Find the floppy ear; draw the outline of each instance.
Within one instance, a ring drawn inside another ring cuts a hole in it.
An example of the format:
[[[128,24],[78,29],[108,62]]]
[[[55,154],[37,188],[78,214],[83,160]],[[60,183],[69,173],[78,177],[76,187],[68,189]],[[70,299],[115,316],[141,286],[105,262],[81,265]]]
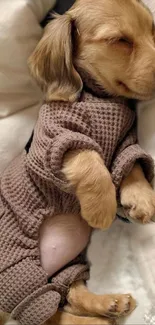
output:
[[[46,93],[46,100],[50,101],[53,100],[74,101],[78,96],[83,86],[82,81],[78,73],[75,69],[73,63],[73,55],[72,32],[73,22],[71,17],[68,13],[63,15],[55,15],[55,18],[47,26],[43,37],[37,46],[34,52],[31,56],[29,60],[30,68],[33,75]]]

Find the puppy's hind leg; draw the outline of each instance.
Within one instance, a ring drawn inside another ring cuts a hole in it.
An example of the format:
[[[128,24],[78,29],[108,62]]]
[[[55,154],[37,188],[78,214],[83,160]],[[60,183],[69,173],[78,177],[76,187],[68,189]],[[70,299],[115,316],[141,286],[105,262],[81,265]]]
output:
[[[109,319],[102,317],[91,317],[77,316],[63,311],[61,312],[59,311],[49,320],[43,325],[112,325],[116,324],[115,321],[116,320]]]
[[[67,297],[68,304],[65,308],[66,311],[71,312],[77,315],[95,316],[98,315],[113,318],[119,317],[126,316],[132,312],[136,308],[136,303],[130,294],[123,294],[97,295],[93,293],[89,292],[83,281],[76,281],[71,287]]]

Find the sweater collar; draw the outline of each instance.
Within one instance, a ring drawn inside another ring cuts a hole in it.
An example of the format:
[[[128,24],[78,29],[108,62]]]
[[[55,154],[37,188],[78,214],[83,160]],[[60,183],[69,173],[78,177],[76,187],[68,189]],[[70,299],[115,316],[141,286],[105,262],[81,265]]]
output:
[[[83,82],[83,89],[89,92],[98,97],[104,98],[107,97],[113,97],[110,95],[108,95],[102,86],[98,84],[97,83],[90,75],[90,74],[83,70],[79,68],[80,69],[77,69]]]
[[[83,90],[84,90],[90,93],[95,96],[99,97],[100,98],[107,98],[112,99],[112,97],[114,101],[114,98],[116,102],[126,103],[131,109],[135,111],[137,101],[133,99],[129,99],[122,97],[118,96],[113,96],[107,93],[104,88],[95,81],[87,72],[79,68],[77,70],[83,82]]]

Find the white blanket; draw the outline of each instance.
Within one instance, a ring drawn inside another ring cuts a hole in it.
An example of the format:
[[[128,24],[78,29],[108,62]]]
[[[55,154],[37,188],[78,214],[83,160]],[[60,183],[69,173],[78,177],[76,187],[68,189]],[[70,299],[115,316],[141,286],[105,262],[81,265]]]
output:
[[[92,240],[88,252],[88,257],[92,264],[91,269],[90,279],[88,282],[88,286],[90,290],[99,294],[108,293],[132,293],[137,300],[138,305],[134,312],[123,322],[121,323],[131,325],[141,325],[145,324],[151,325],[155,324],[155,320],[151,322],[155,314],[153,309],[151,310],[153,302],[155,301],[155,225],[141,226],[137,224],[126,224],[121,221],[117,220],[109,230],[105,232],[99,231],[95,231],[92,237]],[[149,322],[146,323],[146,317],[149,318]],[[146,314],[149,310],[149,315]]]
[[[29,74],[27,66],[27,58],[32,51],[42,34],[42,30],[39,24],[47,11],[53,4],[54,0],[0,0],[0,40],[1,44],[0,59],[0,165],[0,172],[2,172],[6,165],[22,150],[30,135],[36,121],[38,112],[42,99],[42,94]],[[137,299],[138,303],[138,307],[130,317],[126,319],[125,323],[129,325],[151,324],[155,324],[155,311],[152,305],[155,300],[155,225],[149,225],[145,226],[124,224],[123,222],[117,220],[108,232],[94,231],[88,253],[92,265],[91,270],[91,275],[88,285],[91,290],[98,293],[113,292],[132,292]],[[139,115],[139,139],[142,146],[155,157],[155,100],[141,108]],[[155,10],[155,5],[154,0],[145,0]]]

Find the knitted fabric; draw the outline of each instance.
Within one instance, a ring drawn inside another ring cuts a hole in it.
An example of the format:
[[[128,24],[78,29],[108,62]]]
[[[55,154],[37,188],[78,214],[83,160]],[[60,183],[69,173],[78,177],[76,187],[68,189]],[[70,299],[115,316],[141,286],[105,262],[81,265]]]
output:
[[[153,176],[153,160],[139,146],[136,142],[135,113],[123,99],[103,98],[104,94],[99,88],[93,87],[88,83],[89,90],[84,90],[78,102],[74,103],[54,102],[42,106],[37,124],[35,128],[32,144],[28,153],[24,152],[10,164],[2,176],[0,190],[0,220],[1,224],[0,231],[0,309],[10,313],[24,325],[40,325],[56,312],[60,303],[63,305],[70,286],[75,280],[88,278],[88,267],[80,258],[53,276],[51,283],[48,283],[48,277],[40,263],[39,240],[39,232],[40,226],[46,217],[64,213],[80,213],[80,206],[72,189],[70,189],[61,171],[65,153],[69,150],[82,149],[95,150],[100,154],[111,173],[113,182],[118,190],[123,177],[127,175],[137,159],[141,164],[147,178],[150,182]]]

